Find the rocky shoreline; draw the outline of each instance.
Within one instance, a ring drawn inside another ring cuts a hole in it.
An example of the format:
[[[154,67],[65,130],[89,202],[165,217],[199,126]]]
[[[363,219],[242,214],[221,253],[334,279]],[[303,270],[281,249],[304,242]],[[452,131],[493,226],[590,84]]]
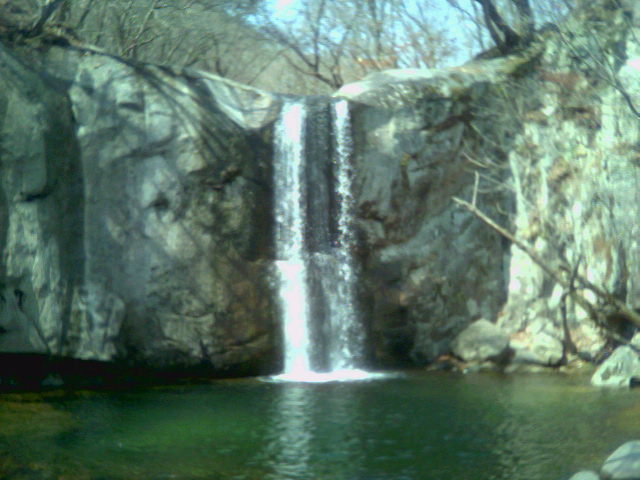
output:
[[[552,367],[565,367],[573,365],[584,365],[586,360],[574,355],[559,355],[557,364],[550,364],[541,360],[540,351],[545,352],[550,345],[540,344],[531,350],[523,348],[516,335],[510,336],[499,326],[481,318],[463,330],[452,342],[452,352],[457,362],[448,357],[443,359],[453,369],[464,372],[476,371],[483,368],[498,368],[508,373],[521,370],[531,371]],[[612,348],[601,362],[597,363],[597,367],[591,378],[591,384],[596,387],[627,388],[638,386],[640,382],[640,333],[636,333],[627,344]]]

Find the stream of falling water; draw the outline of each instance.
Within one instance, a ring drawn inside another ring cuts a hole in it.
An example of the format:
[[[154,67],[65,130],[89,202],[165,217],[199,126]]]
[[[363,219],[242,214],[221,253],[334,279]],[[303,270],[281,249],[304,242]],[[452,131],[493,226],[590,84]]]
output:
[[[349,108],[347,100],[342,100],[332,105],[333,129],[333,136],[335,144],[335,191],[337,198],[337,245],[333,252],[335,266],[333,270],[333,288],[327,289],[327,298],[329,306],[329,318],[331,334],[329,341],[329,363],[331,371],[343,371],[356,369],[356,361],[362,357],[361,349],[364,340],[362,335],[356,300],[355,287],[356,278],[354,260],[352,254],[355,239],[353,233],[354,205],[351,161],[352,147]]]
[[[304,103],[285,103],[276,129],[275,158],[274,166],[275,226],[276,265],[279,283],[279,305],[283,331],[284,353],[284,373],[293,376],[303,376],[311,371],[311,343],[309,331],[309,315],[307,269],[305,263],[304,226],[304,213],[306,209],[306,198],[302,178],[304,166],[304,130],[306,113]]]
[[[353,214],[352,176],[350,161],[352,147],[351,142],[349,109],[347,100],[331,104],[332,136],[326,141],[333,141],[332,185],[330,190],[335,202],[335,228],[333,245],[325,245],[324,251],[310,252],[305,237],[305,231],[315,228],[308,204],[319,199],[310,198],[305,178],[307,156],[305,152],[307,119],[307,107],[303,101],[285,102],[276,129],[274,172],[277,268],[280,318],[282,325],[284,352],[284,371],[277,379],[312,382],[369,378],[370,373],[357,369],[357,362],[361,360],[363,340],[356,301],[354,260],[351,253],[354,245],[354,236],[352,232]],[[323,318],[312,318],[311,312],[323,311]],[[324,356],[319,367],[313,364],[320,355]],[[310,284],[312,278],[319,287],[312,291]],[[327,216],[331,205],[319,209]],[[314,337],[313,332],[324,333]]]

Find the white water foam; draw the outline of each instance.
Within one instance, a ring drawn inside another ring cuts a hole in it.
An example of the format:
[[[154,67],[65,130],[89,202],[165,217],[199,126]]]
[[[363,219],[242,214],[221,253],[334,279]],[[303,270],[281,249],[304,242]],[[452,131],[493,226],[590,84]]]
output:
[[[362,381],[386,379],[397,377],[399,374],[391,373],[371,372],[359,369],[343,369],[327,372],[310,372],[300,375],[293,373],[285,373],[267,378],[266,381],[285,382],[312,383],[343,382]]]

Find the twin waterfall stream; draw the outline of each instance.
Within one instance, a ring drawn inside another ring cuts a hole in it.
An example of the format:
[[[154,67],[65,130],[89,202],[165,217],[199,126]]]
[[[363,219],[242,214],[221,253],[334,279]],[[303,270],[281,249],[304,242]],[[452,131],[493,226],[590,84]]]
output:
[[[314,382],[361,379],[370,375],[357,367],[363,355],[363,336],[356,304],[354,262],[352,256],[354,241],[352,229],[354,203],[352,194],[350,156],[352,151],[348,101],[331,102],[329,112],[326,105],[309,105],[301,101],[286,101],[276,127],[274,171],[275,236],[279,315],[283,330],[284,372],[276,378],[283,380]]]

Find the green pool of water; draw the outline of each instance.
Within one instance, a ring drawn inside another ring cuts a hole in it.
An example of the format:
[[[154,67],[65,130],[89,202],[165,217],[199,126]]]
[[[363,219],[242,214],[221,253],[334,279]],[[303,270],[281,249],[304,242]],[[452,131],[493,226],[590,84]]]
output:
[[[413,374],[381,380],[343,383],[309,384],[275,383],[253,380],[216,382],[212,384],[115,393],[54,393],[43,396],[0,395],[0,478],[79,480],[135,479],[412,480],[550,480],[567,478],[580,468],[598,468],[606,456],[624,441],[640,437],[640,391],[603,391],[588,387],[588,379],[551,375],[522,376]]]

